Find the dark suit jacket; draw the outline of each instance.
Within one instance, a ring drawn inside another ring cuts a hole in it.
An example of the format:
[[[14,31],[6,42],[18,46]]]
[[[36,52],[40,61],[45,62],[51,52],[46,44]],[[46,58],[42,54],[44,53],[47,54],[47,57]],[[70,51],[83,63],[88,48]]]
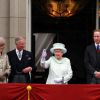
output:
[[[34,61],[32,53],[28,51],[24,50],[23,51],[22,58],[20,61],[18,58],[15,50],[13,50],[7,53],[8,55],[9,60],[11,67],[11,74],[10,74],[8,82],[12,82],[12,81],[14,77],[14,74],[15,76],[17,72],[22,72],[23,69],[29,66],[33,67],[32,68],[32,72],[35,72],[33,71],[34,69]],[[22,73],[25,75],[26,79],[26,80],[28,83],[31,82],[30,76],[29,73],[24,74],[26,73]]]
[[[89,83],[93,77],[94,75],[95,70],[96,72],[97,65],[96,67],[97,63],[96,54],[96,49],[95,44],[93,44],[91,45],[86,48],[84,60],[85,66],[87,70],[87,82]]]

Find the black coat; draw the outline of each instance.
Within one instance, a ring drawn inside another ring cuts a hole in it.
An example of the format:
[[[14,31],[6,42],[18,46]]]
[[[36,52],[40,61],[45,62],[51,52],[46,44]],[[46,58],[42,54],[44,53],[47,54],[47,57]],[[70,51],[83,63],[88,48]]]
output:
[[[97,68],[98,70],[97,66],[98,68],[97,63],[97,56],[95,44],[93,44],[91,45],[86,48],[84,60],[85,66],[87,70],[87,81],[88,83],[92,81],[90,80],[93,78],[94,74],[95,70],[96,71]]]
[[[33,70],[35,69],[34,65],[34,61],[32,53],[28,51],[24,50],[23,51],[22,58],[23,59],[19,60],[16,53],[16,50],[13,50],[7,53],[9,60],[9,62],[11,66],[11,73],[9,77],[8,82],[11,83],[14,77],[15,74],[16,76],[17,72],[22,72],[23,69],[29,66],[32,67],[32,72],[35,72]],[[30,73],[22,73],[25,75],[27,83],[31,82],[33,80],[29,78],[31,78],[29,74]],[[32,73],[31,74],[32,76]]]

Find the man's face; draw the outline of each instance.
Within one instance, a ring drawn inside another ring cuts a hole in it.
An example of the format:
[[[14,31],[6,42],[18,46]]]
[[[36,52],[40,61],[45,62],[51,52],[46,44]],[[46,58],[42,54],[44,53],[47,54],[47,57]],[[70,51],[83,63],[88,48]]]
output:
[[[93,38],[95,43],[99,44],[100,42],[100,32],[96,31],[95,33],[94,31]]]
[[[16,47],[17,49],[21,51],[22,50],[24,49],[25,45],[25,40],[23,39],[18,41],[17,40]]]

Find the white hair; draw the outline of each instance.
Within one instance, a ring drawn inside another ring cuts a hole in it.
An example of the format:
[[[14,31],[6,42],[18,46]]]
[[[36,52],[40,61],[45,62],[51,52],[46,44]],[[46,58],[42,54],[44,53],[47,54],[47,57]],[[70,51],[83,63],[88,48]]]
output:
[[[2,37],[0,37],[0,44],[1,46],[5,45],[5,39]]]
[[[17,42],[21,40],[25,40],[25,37],[19,36],[20,37],[16,37],[15,40],[15,44],[17,44]]]

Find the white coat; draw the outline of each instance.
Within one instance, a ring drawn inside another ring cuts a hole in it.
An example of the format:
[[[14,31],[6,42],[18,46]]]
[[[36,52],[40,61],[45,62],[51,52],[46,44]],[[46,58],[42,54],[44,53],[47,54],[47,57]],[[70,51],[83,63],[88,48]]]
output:
[[[67,84],[68,82],[72,77],[72,71],[70,61],[69,59],[64,57],[60,60],[58,60],[53,56],[51,57],[46,61],[44,61],[43,65],[42,63],[43,66],[41,67],[48,68],[49,68],[48,78],[47,79],[46,84],[62,84],[62,80],[63,82],[63,83]]]
[[[1,56],[0,54],[0,83],[4,83],[8,82],[8,77],[7,77],[10,73],[11,68],[10,70],[11,66],[9,65],[8,56],[6,54],[2,54]],[[6,77],[6,75],[7,75],[7,76]]]

